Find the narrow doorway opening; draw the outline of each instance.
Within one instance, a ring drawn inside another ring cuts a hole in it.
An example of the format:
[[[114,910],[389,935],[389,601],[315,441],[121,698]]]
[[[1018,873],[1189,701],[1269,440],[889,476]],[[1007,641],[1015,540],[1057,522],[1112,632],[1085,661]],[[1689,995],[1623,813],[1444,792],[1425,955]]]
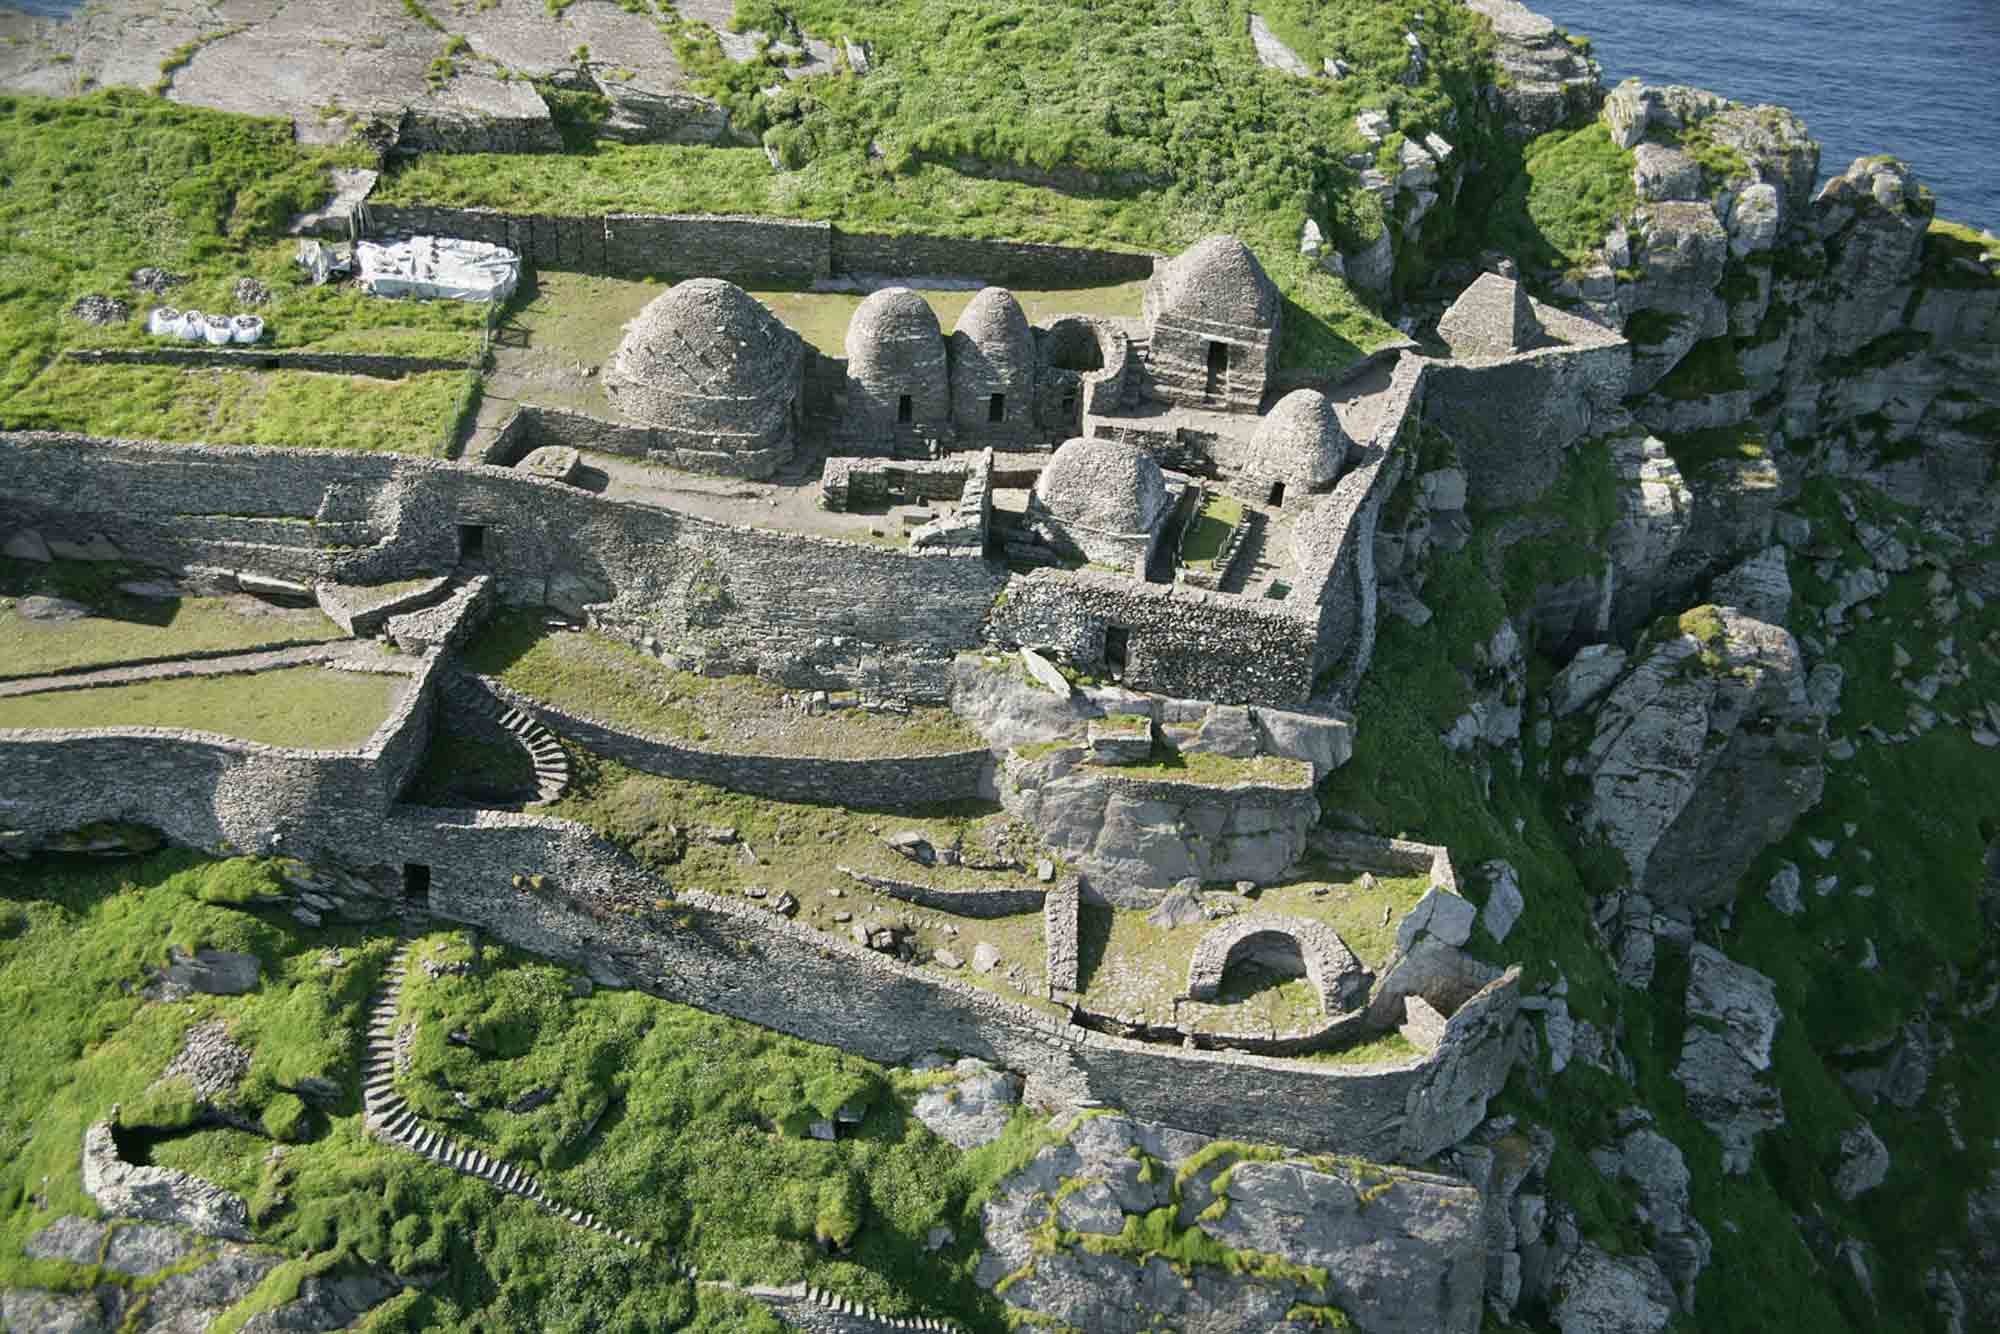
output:
[[[1282,507],[1285,496],[1285,484],[1282,480],[1272,483],[1269,494],[1268,503],[1274,507]]]
[[[898,400],[897,419],[899,423],[906,424],[913,422],[913,399],[911,395],[901,395]]]
[[[1122,679],[1128,667],[1130,644],[1130,628],[1119,626],[1107,626],[1105,630],[1104,659],[1107,674],[1116,679]]]
[[[1228,369],[1228,344],[1211,340],[1208,345],[1206,367],[1205,395],[1216,396],[1222,391],[1223,381]]]
[[[484,558],[485,548],[486,526],[482,524],[459,524],[458,529],[460,559],[476,561]]]
[[[989,423],[1000,423],[1004,421],[1004,395],[996,393],[989,398],[987,419]]]
[[[406,905],[428,910],[430,905],[431,868],[428,864],[406,863],[403,868],[403,899]]]
[[[1065,424],[1074,422],[1077,418],[1078,401],[1076,394],[1072,391],[1064,394],[1061,400],[1060,414]]]

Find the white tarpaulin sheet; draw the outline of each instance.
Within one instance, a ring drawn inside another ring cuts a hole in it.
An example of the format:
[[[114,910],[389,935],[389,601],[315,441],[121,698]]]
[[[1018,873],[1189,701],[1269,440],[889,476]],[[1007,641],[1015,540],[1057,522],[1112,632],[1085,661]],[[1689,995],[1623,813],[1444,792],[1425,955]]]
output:
[[[518,281],[520,260],[513,250],[488,243],[454,238],[419,236],[387,243],[358,242],[355,247],[355,261],[361,284],[372,294],[397,297],[444,298],[476,301],[501,300],[512,294]]]

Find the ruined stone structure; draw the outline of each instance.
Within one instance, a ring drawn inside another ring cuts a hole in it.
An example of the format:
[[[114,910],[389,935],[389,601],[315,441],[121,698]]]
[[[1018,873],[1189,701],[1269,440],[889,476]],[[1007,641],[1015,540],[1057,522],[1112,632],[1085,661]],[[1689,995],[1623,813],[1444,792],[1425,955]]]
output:
[[[1276,360],[1280,301],[1277,290],[1249,249],[1233,236],[1212,236],[1157,269],[1145,292],[1144,313],[1150,336],[1150,367],[1155,390],[1169,402],[1249,414],[1259,410]]]

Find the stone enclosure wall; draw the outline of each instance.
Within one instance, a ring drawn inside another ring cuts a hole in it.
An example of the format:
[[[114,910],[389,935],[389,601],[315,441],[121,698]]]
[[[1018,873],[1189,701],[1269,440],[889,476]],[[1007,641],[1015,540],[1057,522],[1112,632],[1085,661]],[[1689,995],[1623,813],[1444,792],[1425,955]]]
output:
[[[895,1064],[937,1049],[956,1050],[1046,1079],[1066,1096],[1115,1104],[1132,1114],[1207,1133],[1262,1138],[1384,1159],[1423,1160],[1459,1139],[1483,1118],[1486,1101],[1503,1084],[1512,1056],[1504,1037],[1517,1009],[1518,973],[1511,973],[1457,1008],[1436,1051],[1398,1066],[1357,1070],[1132,1041],[1080,1029],[1048,1011],[1010,1001],[933,969],[898,962],[736,900],[685,890],[665,898],[665,887],[575,824],[525,815],[405,809],[351,837],[365,837],[378,856],[430,867],[430,907],[519,947],[586,966],[601,982],[622,984]],[[541,890],[516,890],[512,877],[532,870],[545,876]]]
[[[654,214],[546,215],[424,205],[364,204],[356,222],[365,235],[420,233],[463,237],[509,246],[531,265],[622,278],[706,276],[804,285],[835,277],[970,277],[990,284],[1056,288],[1117,283],[1150,277],[1155,257],[1151,254],[967,238],[849,232],[826,223],[741,215]]]
[[[893,810],[935,802],[977,798],[993,794],[993,755],[983,747],[937,754],[847,759],[720,752],[664,739],[636,735],[513,690],[490,678],[480,678],[481,684],[500,699],[539,719],[545,726],[599,754],[641,771],[781,801],[837,804],[858,809]]]
[[[172,566],[203,565],[360,585],[444,572],[458,564],[461,527],[480,526],[484,559],[506,603],[563,608],[635,641],[651,636],[690,667],[754,673],[804,688],[872,688],[942,700],[950,655],[979,640],[986,610],[1005,581],[1005,570],[961,549],[910,551],[723,524],[657,507],[620,502],[507,469],[377,455],[109,441],[51,433],[0,434],[0,522],[106,536],[131,557]],[[267,526],[291,535],[292,544],[203,534],[187,515],[298,521]],[[318,527],[333,520],[360,523],[335,546],[320,545]]]

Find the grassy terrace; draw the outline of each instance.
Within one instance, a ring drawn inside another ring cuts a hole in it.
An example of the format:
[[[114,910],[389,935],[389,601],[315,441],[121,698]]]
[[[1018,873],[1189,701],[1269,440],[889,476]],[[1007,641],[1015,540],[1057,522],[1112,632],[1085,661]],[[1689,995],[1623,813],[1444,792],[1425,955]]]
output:
[[[0,557],[0,678],[20,677],[200,652],[223,652],[279,644],[325,641],[343,637],[340,629],[315,609],[281,608],[246,595],[159,600],[135,597],[118,589],[118,584],[149,579],[149,573],[133,567],[74,562],[36,563]],[[56,622],[26,620],[19,611],[19,599],[33,595],[60,597],[88,605],[93,614],[82,619]]]
[[[278,238],[289,217],[322,201],[328,165],[363,161],[355,152],[303,149],[293,143],[288,122],[197,110],[125,90],[60,101],[18,95],[0,101],[0,384],[0,427],[70,429],[182,440],[428,451],[441,439],[465,384],[461,373],[388,383],[294,373],[182,371],[148,367],[80,367],[59,360],[65,348],[143,345],[146,313],[156,303],[234,313],[237,278],[254,277],[270,288],[265,347],[471,358],[484,310],[467,304],[381,301],[350,287],[311,288],[291,262],[293,243]],[[129,303],[131,319],[109,327],[89,326],[67,313],[78,297],[105,294]],[[163,296],[133,289],[130,274],[145,265],[189,279]]]
[[[1022,1003],[1043,1003],[1045,963],[1039,912],[998,919],[971,919],[923,910],[852,881],[838,867],[943,888],[1038,887],[1027,874],[940,865],[920,867],[888,849],[887,835],[915,829],[938,848],[959,847],[975,861],[1014,854],[1030,864],[1037,853],[996,805],[973,803],[921,806],[922,793],[912,793],[912,808],[892,814],[851,811],[842,807],[766,800],[700,784],[639,773],[573,748],[573,788],[549,813],[585,823],[676,887],[728,894],[763,887],[769,903],[788,891],[801,901],[798,920],[844,937],[852,925],[835,914],[851,914],[853,922],[909,920],[913,942],[924,954],[944,947],[969,960],[976,942],[992,943],[1025,982],[1019,989],[996,974],[981,975],[966,969],[953,975]],[[722,830],[734,831],[726,841],[710,836]]]
[[[121,1103],[121,1123],[153,1136],[152,1161],[209,1178],[249,1200],[255,1240],[339,1273],[365,1266],[430,1276],[368,1319],[379,1334],[510,1329],[780,1334],[783,1328],[752,1302],[688,1284],[655,1257],[641,1257],[361,1134],[357,1082],[367,1006],[394,941],[373,928],[298,926],[270,862],[208,862],[177,851],[120,863],[57,859],[0,866],[0,1003],[11,1020],[0,1032],[0,1286],[88,1290],[118,1274],[26,1258],[21,1243],[62,1214],[94,1212],[78,1181],[82,1129]],[[969,1281],[980,1206],[993,1184],[1049,1139],[1044,1124],[1024,1114],[1001,1143],[967,1155],[936,1139],[906,1112],[918,1090],[941,1077],[897,1074],[827,1049],[625,991],[576,996],[565,969],[487,948],[468,975],[432,980],[413,968],[404,1011],[422,1024],[405,1093],[455,1133],[542,1173],[555,1194],[692,1257],[711,1275],[780,1282],[802,1277],[896,1311],[952,1315],[983,1334],[1003,1329],[998,1307]],[[242,1085],[219,1100],[248,1130],[221,1128],[182,1081],[156,1082],[193,1025],[220,1020],[253,1057]],[[152,1003],[135,983],[173,947],[239,950],[261,960],[262,982],[250,995]],[[804,1117],[829,1098],[868,1106],[860,1136],[830,1144],[803,1138]],[[844,1252],[825,1257],[814,1243],[818,1222],[853,1215]],[[448,960],[473,959],[463,936],[436,932],[420,948]],[[943,1221],[962,1239],[938,1257],[921,1249],[927,1228]],[[533,1112],[507,1113],[505,1104],[544,1084],[557,1095]],[[473,1037],[471,1049],[446,1043],[455,1028]],[[461,1109],[446,1087],[463,1089],[472,1105]]]
[[[1303,979],[1254,979],[1244,986],[1230,973],[1234,988],[1219,1005],[1175,1004],[1186,992],[1188,967],[1198,940],[1219,924],[1209,921],[1165,930],[1149,923],[1145,911],[1086,906],[1082,912],[1080,953],[1085,1010],[1165,1024],[1176,1020],[1204,1027],[1285,1028],[1300,1026],[1321,1012],[1317,996]],[[1244,910],[1324,921],[1333,927],[1364,966],[1379,970],[1393,950],[1396,925],[1429,887],[1428,877],[1378,878],[1372,890],[1328,866],[1308,862],[1305,877],[1262,889]]]
[[[1205,500],[1200,511],[1195,517],[1184,540],[1180,554],[1182,563],[1188,566],[1212,569],[1228,536],[1243,519],[1244,507],[1240,499],[1213,491]]]
[[[1311,786],[1311,766],[1301,761],[1275,756],[1260,756],[1244,759],[1203,752],[1174,751],[1156,744],[1152,759],[1146,764],[1107,766],[1091,766],[1110,776],[1121,776],[1139,780],[1157,780],[1219,787],[1248,784]]]
[[[547,631],[534,614],[515,613],[497,618],[469,648],[466,665],[528,695],[626,730],[712,748],[754,753],[843,758],[949,752],[978,746],[981,740],[944,708],[917,708],[907,715],[879,714],[849,707],[815,718],[781,706],[781,689],[751,677],[712,678],[672,670],[625,644],[591,632]]]
[[[360,747],[386,718],[408,679],[398,674],[350,672],[318,667],[297,667],[250,674],[185,677],[0,698],[0,728],[82,729],[151,726],[201,731],[238,739],[300,749],[337,750]]]

